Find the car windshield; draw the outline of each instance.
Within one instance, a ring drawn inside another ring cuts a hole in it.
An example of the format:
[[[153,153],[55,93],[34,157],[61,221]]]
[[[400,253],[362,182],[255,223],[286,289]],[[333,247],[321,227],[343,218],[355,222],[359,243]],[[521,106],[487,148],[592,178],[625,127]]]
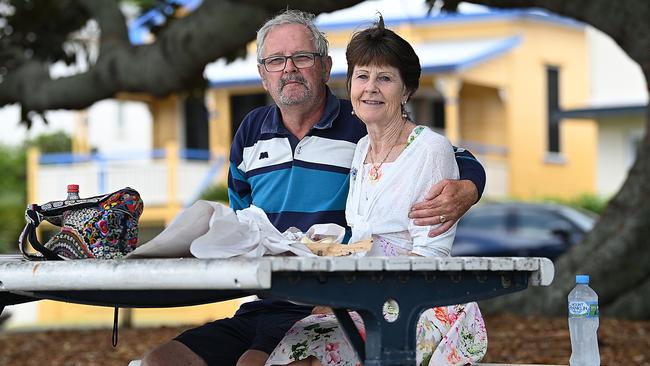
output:
[[[591,211],[583,209],[564,206],[558,206],[560,212],[575,224],[585,231],[588,231],[592,229],[596,221],[600,216]]]
[[[459,222],[451,255],[513,256],[538,256],[552,258],[557,258],[573,245],[578,244],[586,232],[592,229],[598,216],[589,212],[571,207],[558,204],[517,202],[505,202],[501,203],[485,203],[474,206],[468,212]]]
[[[458,225],[460,228],[482,230],[505,230],[505,217],[502,210],[488,209],[475,209],[469,211],[460,221]]]
[[[597,214],[583,209],[554,204],[508,203],[489,203],[485,204],[480,204],[472,208],[460,221],[458,225],[458,229],[477,230],[506,231],[514,225],[521,226],[542,227],[546,227],[548,223],[558,220],[566,220],[579,228],[584,232],[591,230],[595,222],[599,218]]]

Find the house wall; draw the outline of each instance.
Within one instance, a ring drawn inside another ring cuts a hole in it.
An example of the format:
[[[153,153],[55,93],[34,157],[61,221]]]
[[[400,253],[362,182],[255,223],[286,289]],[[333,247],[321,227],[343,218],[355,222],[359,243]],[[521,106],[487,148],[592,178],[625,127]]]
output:
[[[604,118],[599,120],[597,172],[597,193],[605,197],[610,197],[618,191],[627,176],[629,169],[633,163],[636,155],[635,145],[640,140],[644,133],[645,127],[645,121],[640,117],[629,117],[625,118]]]
[[[460,107],[461,129],[462,141],[468,143],[479,142],[485,145],[503,147],[507,146],[507,123],[504,105],[499,95],[499,89],[464,83],[460,93],[461,102]]]
[[[640,105],[648,103],[648,89],[644,75],[639,65],[630,58],[610,37],[599,30],[589,26],[587,30],[587,37],[589,45],[591,81],[592,79],[590,105],[595,106],[628,105]]]
[[[153,116],[146,102],[114,99],[97,102],[85,112],[87,123],[89,146],[105,153],[149,150],[152,146],[152,132]]]
[[[261,83],[256,86],[235,87],[227,88],[211,88],[206,95],[206,102],[210,115],[209,126],[210,124],[210,149],[213,154],[223,154],[227,158],[229,154],[232,137],[234,133],[232,126],[232,112],[230,102],[231,96],[264,93]]]
[[[508,152],[507,129],[507,122],[505,110],[503,88],[488,87],[464,83],[460,93],[460,122],[462,140],[459,146],[467,148],[474,153],[486,170],[486,184],[483,196],[489,199],[501,199],[507,197],[510,193],[508,165],[510,157]]]
[[[592,86],[589,106],[599,107],[641,105],[648,103],[648,88],[640,66],[632,60],[623,51],[611,38],[593,27],[587,27],[587,36],[589,44]],[[598,136],[597,191],[600,196],[610,197],[618,191],[625,179],[635,156],[633,143],[639,140],[645,132],[646,125],[642,115],[635,117],[610,117],[598,119],[599,132]]]
[[[229,99],[231,94],[228,90],[220,89],[213,89],[208,92],[207,103],[210,117],[209,122],[210,136],[210,150],[214,153],[229,155],[229,148],[233,132],[231,128],[231,113]]]
[[[523,36],[523,42],[512,53],[506,105],[508,122],[509,178],[510,194],[515,197],[526,198],[538,198],[548,196],[570,197],[595,190],[595,162],[597,135],[597,125],[592,121],[563,121],[560,126],[560,155],[550,154],[547,148],[547,97],[546,66],[554,66],[560,68],[560,102],[561,106],[583,105],[588,101],[589,79],[587,45],[583,29],[569,26],[555,26],[539,22],[519,21],[513,24],[513,31]]]
[[[181,116],[182,110],[178,96],[172,95],[162,99],[157,99],[150,102],[150,107],[155,123],[153,131],[153,149],[163,149],[168,143],[173,142],[178,144],[184,141],[180,124],[182,120]]]

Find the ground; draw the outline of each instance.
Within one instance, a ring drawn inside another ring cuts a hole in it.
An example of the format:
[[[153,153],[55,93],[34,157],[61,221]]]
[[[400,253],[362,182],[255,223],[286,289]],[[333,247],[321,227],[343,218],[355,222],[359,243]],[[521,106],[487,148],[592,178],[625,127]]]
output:
[[[6,366],[51,365],[71,366],[82,365],[86,366],[127,365],[129,360],[139,358],[150,347],[169,339],[180,332],[183,328],[162,327],[154,328],[120,329],[118,346],[114,349],[111,345],[111,329],[94,330],[23,332],[0,331],[0,365]],[[489,340],[489,350],[484,362],[525,363],[568,365],[570,353],[570,342],[566,318],[537,318],[500,315],[486,317]],[[650,366],[650,321],[627,321],[601,318],[599,336],[602,365],[627,365]]]

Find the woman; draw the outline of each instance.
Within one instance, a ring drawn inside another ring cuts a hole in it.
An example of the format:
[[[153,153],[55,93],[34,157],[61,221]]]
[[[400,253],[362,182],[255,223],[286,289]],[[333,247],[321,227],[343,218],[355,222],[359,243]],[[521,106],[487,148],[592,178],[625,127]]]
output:
[[[367,255],[386,256],[414,255],[421,256],[449,256],[455,232],[455,226],[442,235],[432,238],[426,236],[430,228],[415,226],[408,217],[409,209],[413,203],[421,200],[431,185],[445,178],[458,179],[458,170],[451,145],[446,138],[410,121],[404,106],[419,86],[420,68],[419,60],[412,47],[403,39],[393,32],[384,28],[382,16],[373,27],[355,34],[345,51],[348,63],[347,84],[354,112],[367,126],[368,134],[357,145],[350,175],[350,188],[346,208],[346,218],[352,230],[351,242],[373,237],[373,246]],[[476,303],[427,309],[418,322],[416,365],[463,365],[476,362],[482,358],[488,348],[484,323]],[[359,361],[333,314],[313,314],[296,323],[268,359],[266,365],[358,365]],[[359,315],[352,311],[351,316],[363,334],[363,325]]]

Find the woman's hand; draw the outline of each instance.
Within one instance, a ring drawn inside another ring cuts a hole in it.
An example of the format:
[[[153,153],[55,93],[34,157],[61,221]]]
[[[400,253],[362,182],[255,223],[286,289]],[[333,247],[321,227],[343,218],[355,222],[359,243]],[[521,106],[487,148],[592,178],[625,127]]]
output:
[[[445,179],[433,185],[427,194],[424,201],[414,204],[408,217],[414,219],[415,224],[421,226],[436,225],[441,224],[436,228],[431,229],[428,236],[434,237],[443,233],[451,228],[477,200],[478,196],[478,191],[475,185],[469,180],[457,180]]]

